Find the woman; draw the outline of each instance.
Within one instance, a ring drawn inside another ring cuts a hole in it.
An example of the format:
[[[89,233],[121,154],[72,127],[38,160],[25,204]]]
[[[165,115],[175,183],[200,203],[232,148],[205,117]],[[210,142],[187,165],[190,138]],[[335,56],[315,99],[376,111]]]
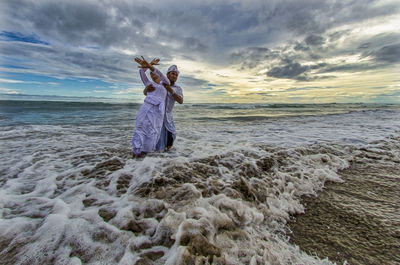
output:
[[[144,100],[143,104],[140,108],[137,115],[135,129],[132,142],[133,157],[139,157],[145,154],[145,153],[154,151],[160,135],[165,113],[165,100],[167,95],[167,91],[162,84],[170,85],[169,80],[157,69],[152,65],[158,65],[159,59],[154,59],[150,64],[142,57],[143,60],[135,57],[135,61],[140,64],[140,74],[142,81],[146,87],[151,85],[154,89],[154,91],[148,92]],[[147,69],[151,70],[150,76],[154,82],[149,81],[145,73]]]

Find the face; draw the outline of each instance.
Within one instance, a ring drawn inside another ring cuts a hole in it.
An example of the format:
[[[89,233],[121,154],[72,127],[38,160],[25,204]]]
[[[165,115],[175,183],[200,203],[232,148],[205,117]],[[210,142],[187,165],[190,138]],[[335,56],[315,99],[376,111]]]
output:
[[[177,81],[178,77],[178,76],[177,72],[173,71],[172,71],[167,74],[167,78],[172,82],[170,83],[175,83]]]
[[[159,78],[156,74],[152,73],[150,73],[150,75],[153,81],[158,84],[160,83],[160,79]]]

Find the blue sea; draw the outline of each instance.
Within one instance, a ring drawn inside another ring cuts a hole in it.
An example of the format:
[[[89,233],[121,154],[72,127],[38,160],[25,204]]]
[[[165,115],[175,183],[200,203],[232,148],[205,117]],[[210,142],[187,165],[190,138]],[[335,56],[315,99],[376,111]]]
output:
[[[140,104],[119,102],[103,99],[92,100],[68,98],[25,98],[21,100],[0,100],[0,139],[1,149],[0,180],[0,264],[347,264],[400,264],[398,249],[400,242],[399,186],[400,172],[400,105],[390,104],[191,104],[175,105],[174,114],[177,138],[170,152],[152,153],[141,159],[132,159],[130,142]],[[340,230],[354,220],[358,222],[353,231],[372,226],[375,235],[382,235],[385,246],[367,235],[371,229],[359,230],[368,237],[349,232],[346,244],[339,244],[342,237],[347,238]],[[321,204],[336,199],[334,218],[323,211]],[[317,245],[305,242],[311,238],[293,224],[303,221]],[[319,213],[318,223],[329,224],[325,228],[312,222],[306,213]],[[386,250],[378,257],[373,249]],[[370,185],[351,185],[355,183],[374,183]]]

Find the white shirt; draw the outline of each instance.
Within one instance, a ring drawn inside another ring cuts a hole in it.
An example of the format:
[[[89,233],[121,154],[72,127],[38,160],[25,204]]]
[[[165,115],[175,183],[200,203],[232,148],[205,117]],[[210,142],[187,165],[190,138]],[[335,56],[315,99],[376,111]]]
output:
[[[166,109],[165,114],[164,125],[168,131],[169,131],[175,135],[176,134],[174,122],[172,113],[175,102],[175,100],[173,96],[170,92],[168,92],[166,98]],[[175,85],[171,86],[171,87],[177,95],[179,95],[183,100],[183,97],[182,88],[178,86]]]
[[[170,131],[174,136],[175,138],[176,132],[172,112],[175,104],[175,100],[173,96],[170,92],[167,92],[167,95],[165,101],[165,112],[164,125],[168,131]],[[165,83],[169,85],[170,85],[170,83],[169,79],[156,68],[154,66],[154,70],[153,73],[154,73],[161,79],[161,83]],[[182,88],[179,86],[175,85],[171,86],[171,87],[177,95],[179,95],[183,100],[183,95]]]

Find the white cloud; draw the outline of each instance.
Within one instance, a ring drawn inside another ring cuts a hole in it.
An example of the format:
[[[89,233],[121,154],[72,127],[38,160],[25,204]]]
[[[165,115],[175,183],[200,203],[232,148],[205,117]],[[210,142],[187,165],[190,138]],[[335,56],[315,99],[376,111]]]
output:
[[[24,81],[18,80],[8,79],[0,78],[0,83],[7,83],[11,84],[20,83],[27,83]]]
[[[16,90],[2,87],[0,87],[0,88],[0,92],[6,94],[19,94],[21,93]]]

